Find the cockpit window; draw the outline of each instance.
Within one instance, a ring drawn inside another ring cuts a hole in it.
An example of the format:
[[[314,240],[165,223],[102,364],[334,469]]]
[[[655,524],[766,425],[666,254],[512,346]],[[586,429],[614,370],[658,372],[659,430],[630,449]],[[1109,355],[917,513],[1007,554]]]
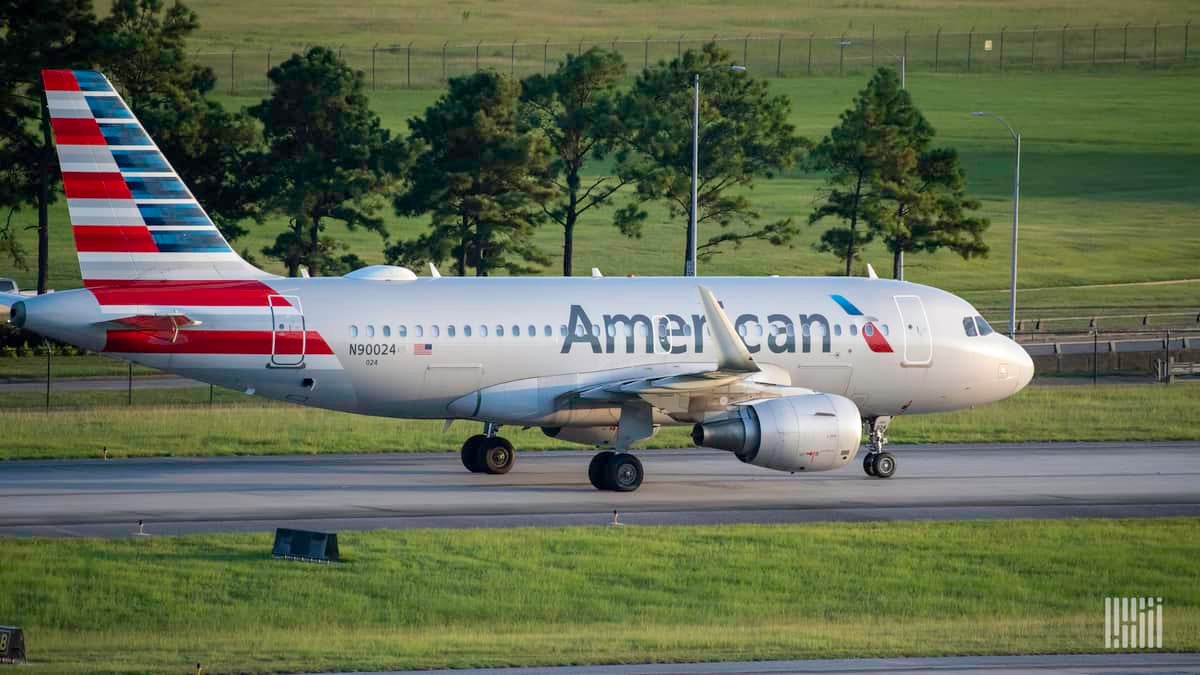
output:
[[[992,328],[982,316],[976,316],[975,321],[980,335],[984,336],[992,334],[994,331]]]
[[[962,322],[965,332],[968,337],[973,337],[977,336],[976,326],[973,317],[965,317]]]

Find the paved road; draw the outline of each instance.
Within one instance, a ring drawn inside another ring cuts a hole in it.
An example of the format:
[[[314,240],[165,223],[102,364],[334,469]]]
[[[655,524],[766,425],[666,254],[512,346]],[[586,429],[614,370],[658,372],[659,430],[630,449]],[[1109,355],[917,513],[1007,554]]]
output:
[[[392,675],[524,675],[772,675],[834,673],[844,675],[862,673],[904,673],[908,675],[951,675],[986,672],[990,675],[1016,675],[1033,672],[1043,675],[1134,675],[1178,675],[1186,673],[1200,674],[1200,654],[1156,654],[1121,654],[951,657],[931,658],[848,659],[826,660],[738,662],[617,666],[578,666],[547,668],[515,668],[437,671],[406,671]],[[385,675],[381,673],[361,673],[358,675]]]
[[[129,385],[128,377],[81,377],[79,378],[53,378],[51,385],[52,391],[125,391]],[[135,391],[142,390],[174,389],[196,387],[207,387],[207,384],[186,378],[170,375],[151,375],[133,377],[133,387]],[[46,386],[44,378],[36,380],[19,380],[0,382],[0,393],[44,392]]]
[[[791,475],[741,464],[729,453],[697,449],[641,452],[648,476],[641,490],[632,494],[597,492],[584,476],[591,452],[527,452],[520,455],[513,472],[505,476],[467,474],[455,454],[416,454],[0,462],[0,534],[85,535],[123,536],[132,532],[135,520],[144,519],[151,534],[209,531],[260,531],[282,526],[337,530],[389,527],[482,527],[607,524],[616,509],[626,524],[670,524],[1036,517],[1200,515],[1200,443],[1003,444],[990,445],[890,446],[899,458],[897,477],[886,481],[866,478],[857,463],[833,472]]]

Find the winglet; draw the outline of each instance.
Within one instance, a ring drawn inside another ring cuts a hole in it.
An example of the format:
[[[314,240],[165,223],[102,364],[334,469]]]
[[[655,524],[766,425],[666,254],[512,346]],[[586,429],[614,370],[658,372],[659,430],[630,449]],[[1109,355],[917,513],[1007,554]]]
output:
[[[592,278],[598,278],[603,277],[603,275],[597,266],[590,269]]]
[[[867,267],[868,278],[873,279],[877,279],[879,278],[874,269],[872,265],[868,262]]]
[[[430,272],[432,278],[441,278],[441,274],[433,262],[429,262],[428,264]]]
[[[711,291],[705,287],[698,286],[707,321],[717,355],[717,366],[719,370],[739,372],[758,372],[760,369],[738,335],[732,323]]]

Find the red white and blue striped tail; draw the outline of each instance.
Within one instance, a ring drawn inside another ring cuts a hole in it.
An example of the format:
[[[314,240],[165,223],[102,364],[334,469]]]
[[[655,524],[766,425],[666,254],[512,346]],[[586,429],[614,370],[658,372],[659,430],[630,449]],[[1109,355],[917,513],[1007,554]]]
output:
[[[231,248],[104,75],[98,72],[73,70],[42,70],[42,74],[82,276],[87,288],[138,286],[138,282],[252,280],[272,277],[249,264]]]

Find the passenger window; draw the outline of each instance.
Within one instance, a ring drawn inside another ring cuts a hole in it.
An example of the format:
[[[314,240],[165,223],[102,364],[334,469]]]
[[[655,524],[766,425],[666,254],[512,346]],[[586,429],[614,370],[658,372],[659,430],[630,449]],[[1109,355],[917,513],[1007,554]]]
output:
[[[805,337],[811,337],[811,328],[809,324],[802,324],[802,335]]]
[[[560,324],[560,334],[563,338],[567,336],[567,328],[565,324]]]
[[[456,334],[456,327],[452,324],[447,326],[447,336],[453,338]]]
[[[521,336],[520,335],[520,329],[519,325],[513,325],[512,328],[512,336],[517,337]]]
[[[851,336],[857,336],[858,332],[857,331],[857,325],[855,324],[850,324],[849,327],[849,332]]]
[[[874,335],[874,326],[870,323],[866,323],[863,328],[863,332],[864,336],[870,337]]]
[[[503,325],[497,324],[495,327],[495,335],[498,337],[504,337],[504,329]]]
[[[747,338],[747,331],[746,324],[742,324],[737,327],[737,331],[740,337]]]
[[[981,316],[976,316],[975,319],[980,336],[984,336],[992,334],[994,331],[985,319]]]
[[[350,325],[350,337],[354,338],[358,337],[359,330],[357,325]]]
[[[842,334],[842,329],[840,324],[835,324],[833,328],[835,336],[840,337]]]
[[[422,337],[424,333],[423,326],[418,324],[414,328],[414,335],[417,337]]]
[[[398,328],[398,337],[407,337],[407,327],[404,325],[400,325]]]
[[[391,335],[391,327],[388,325],[384,325],[382,328],[382,332],[384,337],[390,337]]]
[[[431,326],[430,333],[431,337],[439,337],[440,333],[439,326],[435,324]]]
[[[480,325],[479,329],[479,333],[480,337],[487,337],[488,333],[488,329],[486,325]]]
[[[973,337],[977,336],[976,326],[972,317],[965,317],[962,321],[965,333],[969,337]]]
[[[533,325],[529,325],[528,328],[528,333],[527,333],[529,337],[536,337],[536,327]]]
[[[575,331],[576,337],[583,337],[585,333],[584,325],[580,324],[576,324],[576,329]]]
[[[545,325],[544,328],[544,336],[547,337],[552,337],[553,335],[553,331],[551,326],[549,325]]]
[[[375,333],[375,329],[373,325],[366,325],[366,337],[374,337]]]
[[[761,324],[756,323],[755,326],[755,335],[759,337],[763,336],[763,328]]]
[[[886,336],[889,335],[889,328],[888,324],[882,324],[881,327],[881,331],[885,337]]]
[[[609,323],[606,327],[606,332],[609,337],[616,337],[616,329],[615,324]]]
[[[598,324],[593,324],[592,327],[592,336],[595,337],[599,337],[600,333],[600,330]]]
[[[468,325],[464,325],[463,329],[463,333],[464,337],[471,337],[472,334],[471,327],[468,323]]]

